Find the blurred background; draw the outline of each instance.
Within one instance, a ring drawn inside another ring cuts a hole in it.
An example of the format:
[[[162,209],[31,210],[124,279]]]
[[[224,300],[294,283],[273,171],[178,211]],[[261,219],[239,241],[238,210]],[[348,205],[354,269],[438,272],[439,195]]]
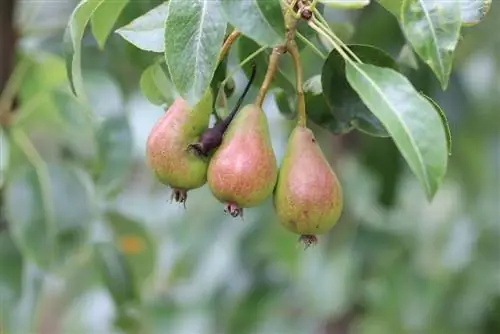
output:
[[[0,334],[148,333],[203,334],[217,333],[310,334],[384,334],[391,333],[462,334],[500,333],[500,59],[499,8],[495,2],[482,24],[463,29],[449,87],[444,93],[430,70],[420,62],[405,69],[414,86],[439,102],[450,122],[453,141],[447,176],[431,204],[427,201],[421,187],[390,139],[374,138],[356,131],[342,136],[334,136],[319,124],[310,124],[342,183],[345,195],[345,208],[340,222],[326,235],[320,237],[317,246],[306,249],[275,220],[270,198],[260,207],[246,210],[244,220],[229,218],[207,187],[190,192],[187,207],[169,202],[170,190],[156,181],[145,162],[145,141],[164,108],[150,103],[141,92],[141,75],[160,55],[141,51],[114,33],[102,50],[88,31],[82,42],[83,75],[92,113],[101,121],[96,125],[69,92],[62,45],[64,29],[77,0],[2,0],[0,4],[0,88],[17,96],[13,113],[3,114],[0,136]],[[375,44],[397,58],[405,42],[395,18],[376,2],[359,11],[328,11],[324,14],[336,27],[341,26],[346,42]],[[271,93],[263,105],[269,119],[275,153],[280,161],[294,122],[281,113]],[[155,0],[130,1],[115,27],[123,26],[162,2]],[[309,77],[320,72],[309,50],[301,54]],[[235,75],[236,90],[228,104],[232,106],[247,81],[242,70]],[[232,69],[238,62],[237,46],[228,57]],[[11,36],[13,26],[17,42],[15,48]],[[255,88],[246,101],[255,97]],[[9,6],[15,4],[14,17]]]

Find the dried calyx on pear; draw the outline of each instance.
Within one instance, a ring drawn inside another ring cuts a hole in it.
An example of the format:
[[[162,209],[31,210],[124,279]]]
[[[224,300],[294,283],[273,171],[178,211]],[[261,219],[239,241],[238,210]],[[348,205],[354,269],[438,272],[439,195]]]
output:
[[[300,235],[300,240],[307,246],[317,243],[316,235],[323,234],[332,228],[337,222],[340,217],[343,206],[343,196],[341,186],[336,175],[330,166],[315,139],[314,135],[310,129],[302,126],[296,126],[290,135],[286,151],[281,165],[277,183],[273,196],[273,202],[277,216],[282,225],[291,231]]]
[[[194,151],[198,156],[203,157],[208,157],[210,153],[221,145],[223,138],[224,134],[241,106],[242,103],[249,90],[252,83],[255,77],[256,71],[256,64],[253,62],[251,75],[247,84],[243,92],[232,111],[231,111],[227,117],[220,121],[212,127],[204,131],[200,137],[197,143],[188,145],[188,148]]]
[[[222,144],[211,159],[208,170],[208,184],[214,196],[225,205],[225,211],[234,217],[243,215],[243,208],[256,207],[272,194],[277,178],[277,162],[273,150],[266,116],[259,106],[249,103],[235,117],[229,126],[223,138]]]
[[[208,162],[198,158],[195,154],[185,149],[190,143],[195,142],[208,127],[211,113],[212,99],[212,92],[208,88],[201,100],[192,108],[187,103],[181,96],[177,97],[174,102],[155,124],[148,138],[146,150],[148,162],[150,167],[162,183],[169,186],[173,189],[172,197],[175,201],[183,203],[187,200],[187,191],[200,187],[206,183]]]

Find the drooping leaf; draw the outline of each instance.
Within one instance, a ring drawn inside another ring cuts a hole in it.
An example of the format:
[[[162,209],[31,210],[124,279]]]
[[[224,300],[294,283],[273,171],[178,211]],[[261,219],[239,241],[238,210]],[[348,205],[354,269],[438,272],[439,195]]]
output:
[[[40,165],[35,168],[29,165],[24,166],[13,171],[5,191],[5,210],[8,223],[14,240],[24,255],[29,257],[42,268],[47,268],[57,260],[64,260],[68,253],[82,244],[93,215],[94,207],[89,177],[81,170],[64,164],[52,164],[46,166]],[[17,143],[20,136],[16,134],[14,139]]]
[[[285,39],[285,25],[280,0],[250,0],[246,1],[230,0],[219,0],[223,9],[227,21],[242,33],[252,39],[260,45],[271,47],[284,43]]]
[[[320,88],[326,101],[329,111],[326,112],[320,109],[314,109],[308,112],[310,118],[320,125],[325,124],[328,129],[336,131],[349,131],[354,128],[374,136],[387,137],[388,135],[387,131],[383,125],[377,118],[366,106],[355,91],[349,84],[345,76],[345,60],[338,52],[334,50],[329,55],[323,66],[321,77],[321,83]],[[347,45],[359,57],[362,62],[388,68],[398,69],[396,62],[385,52],[377,48],[366,45]],[[335,120],[328,120],[324,118],[329,113]]]
[[[64,35],[64,46],[67,74],[71,89],[76,96],[85,96],[83,86],[83,82],[81,70],[81,43],[86,27],[94,12],[105,0],[82,0],[77,6],[72,13]]]
[[[104,195],[109,196],[113,195],[119,189],[125,180],[131,167],[133,150],[132,135],[127,116],[125,115],[119,115],[108,118],[101,124],[97,134],[98,153],[100,166],[96,181],[96,186]]]
[[[139,296],[136,287],[131,269],[123,254],[112,244],[108,243],[100,243],[95,245],[94,250],[95,262],[103,280],[113,299],[119,307],[138,300]]]
[[[150,236],[144,226],[133,220],[117,212],[107,212],[106,219],[114,231],[115,236],[114,240],[117,247],[128,263],[134,276],[134,280],[139,286],[152,274],[155,263],[155,246]]]
[[[192,1],[178,0],[170,0],[169,8],[165,23],[165,57],[171,79],[177,91],[189,104],[194,106],[201,98],[209,86],[217,66],[217,61],[224,38],[227,23],[223,16],[218,2],[209,0],[196,0]]]
[[[419,68],[418,64],[418,60],[410,45],[408,44],[404,44],[398,56],[397,60],[398,64],[417,70]]]
[[[319,1],[327,6],[334,8],[345,9],[359,9],[367,6],[370,4],[370,0],[319,0]]]
[[[117,33],[129,42],[138,48],[146,51],[159,52],[164,52],[165,48],[164,39],[165,22],[168,12],[168,3],[165,2],[154,8],[143,15],[137,18],[127,25],[116,30]]]
[[[420,57],[433,71],[440,82],[442,88],[446,89],[451,71],[454,52],[458,42],[460,34],[461,22],[460,6],[458,2],[452,1],[426,0],[404,0],[401,11],[401,24],[406,37],[416,52]]]
[[[92,32],[100,48],[103,49],[107,39],[121,13],[127,4],[128,4],[129,0],[105,0],[95,11],[91,18],[91,24]]]
[[[147,68],[142,74],[140,80],[140,87],[143,94],[152,104],[159,105],[171,105],[175,99],[177,94],[168,76],[168,69],[163,58],[162,61],[155,63]]]
[[[430,102],[418,93],[407,79],[399,73],[389,68],[383,68],[367,64],[355,64],[347,63],[346,68],[347,80],[366,105],[383,124],[393,139],[395,143],[412,170],[416,175],[423,187],[429,199],[433,197],[444,176],[447,166],[447,154],[446,135],[441,119]]]
[[[461,0],[460,2],[461,16],[463,25],[467,26],[471,26],[480,23],[486,15],[490,9],[492,4],[492,0]]]

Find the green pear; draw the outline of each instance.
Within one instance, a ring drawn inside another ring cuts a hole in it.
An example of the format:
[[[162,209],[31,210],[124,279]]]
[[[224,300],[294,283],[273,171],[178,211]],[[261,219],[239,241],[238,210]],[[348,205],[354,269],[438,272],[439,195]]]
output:
[[[211,90],[207,89],[206,93],[194,107],[190,108],[184,99],[179,96],[153,127],[147,141],[146,153],[149,166],[153,170],[160,182],[171,187],[173,191],[172,197],[178,202],[184,203],[187,198],[187,191],[201,187],[206,183],[208,163],[207,159],[201,159],[188,149],[189,144],[197,141],[199,136],[208,128],[212,107],[212,95]]]
[[[229,126],[218,149],[213,156],[208,167],[208,184],[214,196],[225,205],[225,211],[229,213],[234,217],[243,215],[243,208],[253,207],[258,205],[271,195],[276,183],[278,171],[276,158],[272,147],[266,114],[257,105],[248,104],[238,112]]]
[[[288,230],[301,235],[301,240],[307,245],[317,242],[316,235],[323,234],[332,228],[337,222],[340,217],[343,206],[343,196],[341,186],[337,178],[316,141],[314,135],[310,129],[300,126],[296,126],[290,135],[286,151],[281,165],[277,183],[273,196],[273,202],[278,219]]]

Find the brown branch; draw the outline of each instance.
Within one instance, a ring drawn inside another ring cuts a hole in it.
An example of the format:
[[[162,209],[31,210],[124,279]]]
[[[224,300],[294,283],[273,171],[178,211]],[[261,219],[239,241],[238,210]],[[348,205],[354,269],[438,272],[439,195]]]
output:
[[[14,68],[16,45],[16,34],[14,24],[15,0],[0,0],[0,93],[3,91],[11,75]],[[11,105],[4,107],[7,110],[0,110],[0,125],[6,125],[10,123],[10,119],[11,109],[16,106]]]
[[[279,46],[278,47],[274,47],[269,59],[269,63],[265,77],[263,82],[260,88],[257,96],[255,102],[256,106],[262,107],[263,102],[266,94],[273,79],[278,66],[278,61],[279,57],[283,51],[283,47]]]

